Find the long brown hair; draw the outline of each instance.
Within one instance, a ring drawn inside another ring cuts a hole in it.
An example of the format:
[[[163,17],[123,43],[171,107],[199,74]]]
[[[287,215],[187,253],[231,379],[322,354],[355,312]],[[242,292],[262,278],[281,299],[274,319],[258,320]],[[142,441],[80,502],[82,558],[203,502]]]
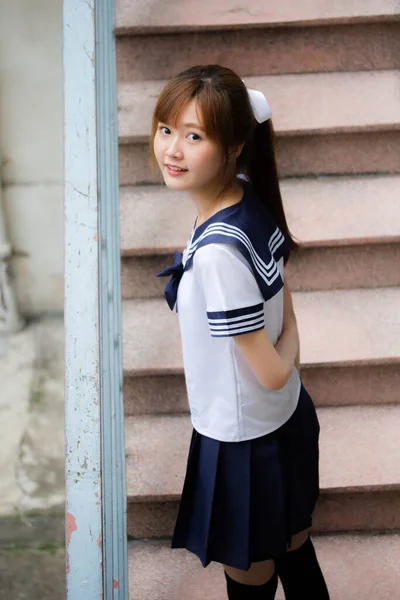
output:
[[[152,167],[156,171],[156,162],[153,145],[159,122],[175,125],[181,112],[192,99],[196,98],[202,120],[201,124],[209,138],[215,141],[222,147],[225,157],[225,170],[228,165],[230,148],[244,144],[242,151],[236,161],[236,174],[245,175],[250,181],[255,191],[286,238],[291,249],[299,247],[288,228],[282,201],[275,155],[273,126],[271,120],[258,124],[254,116],[246,87],[239,76],[229,68],[213,65],[194,66],[180,73],[169,81],[160,94],[153,114],[150,150],[150,160]]]

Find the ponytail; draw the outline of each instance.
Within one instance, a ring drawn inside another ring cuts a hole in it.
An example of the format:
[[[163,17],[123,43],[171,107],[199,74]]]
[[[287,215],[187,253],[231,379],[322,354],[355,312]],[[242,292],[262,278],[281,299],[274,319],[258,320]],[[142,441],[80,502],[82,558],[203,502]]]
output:
[[[257,125],[254,130],[252,137],[250,141],[251,149],[248,166],[248,176],[257,194],[274,219],[277,225],[287,240],[291,250],[298,248],[298,244],[293,237],[289,229],[286,219],[280,190],[278,173],[274,148],[275,135],[271,119]]]

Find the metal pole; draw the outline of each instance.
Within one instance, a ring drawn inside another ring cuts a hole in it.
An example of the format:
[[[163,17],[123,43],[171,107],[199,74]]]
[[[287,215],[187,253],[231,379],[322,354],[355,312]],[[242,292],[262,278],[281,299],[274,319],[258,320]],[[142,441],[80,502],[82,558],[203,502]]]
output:
[[[66,379],[65,392],[66,439],[66,504],[67,598],[71,600],[128,599],[127,574],[125,464],[123,424],[118,207],[116,90],[114,24],[114,1],[108,0],[64,0],[65,146],[65,332]]]

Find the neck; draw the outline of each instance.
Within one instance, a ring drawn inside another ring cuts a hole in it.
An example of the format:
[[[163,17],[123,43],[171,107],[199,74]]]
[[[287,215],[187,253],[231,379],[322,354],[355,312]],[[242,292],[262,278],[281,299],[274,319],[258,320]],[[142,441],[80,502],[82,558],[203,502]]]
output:
[[[237,180],[235,175],[221,194],[221,184],[217,185],[211,184],[199,190],[191,190],[190,195],[196,206],[197,210],[197,215],[196,226],[200,225],[220,210],[227,207],[235,204],[240,201],[243,195],[243,188]]]

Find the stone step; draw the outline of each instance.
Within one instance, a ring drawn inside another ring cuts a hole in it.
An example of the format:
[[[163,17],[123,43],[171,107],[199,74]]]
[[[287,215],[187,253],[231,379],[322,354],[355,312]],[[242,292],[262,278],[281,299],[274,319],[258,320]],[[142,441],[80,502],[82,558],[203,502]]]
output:
[[[385,70],[372,72],[340,73],[329,73],[251,77],[246,78],[247,85],[264,91],[272,107],[274,126],[277,136],[277,159],[281,177],[314,174],[400,172],[400,104],[397,100],[398,94],[398,70]],[[148,156],[148,144],[152,111],[164,81],[140,81],[133,83],[120,83],[118,90],[120,158],[120,181],[122,185],[161,182],[161,176],[150,171]]]
[[[398,595],[400,540],[400,534],[374,535],[367,533],[337,535],[317,535],[312,538],[318,557],[332,600],[394,600]],[[130,598],[136,600],[221,600],[227,597],[224,578],[221,565],[213,562],[205,570],[195,555],[183,549],[170,549],[168,540],[161,541],[130,541],[128,548],[129,582]],[[279,585],[275,600],[284,600],[283,590]]]
[[[379,288],[374,289],[298,292],[292,294],[300,330],[302,375],[317,405],[394,403],[399,402],[400,376],[400,311],[400,288]],[[123,302],[124,384],[126,414],[183,412],[187,410],[179,327],[177,314],[169,309],[164,299],[128,300]]]
[[[219,0],[208,5],[206,10],[200,11],[196,0],[176,0],[172,5],[159,3],[155,0],[148,0],[144,3],[130,0],[116,0],[116,31],[118,35],[133,33],[157,33],[162,34],[178,31],[217,30],[267,26],[275,28],[279,26],[308,26],[356,23],[363,22],[381,22],[395,20],[400,12],[396,3],[390,0],[359,0],[332,2],[328,3],[323,0],[309,0],[298,5],[289,0],[270,0],[267,6],[263,0],[252,0],[237,6],[233,10],[231,0]]]
[[[256,27],[232,30],[181,32],[162,35],[158,33],[117,37],[117,70],[119,83],[147,80],[150,72],[153,79],[169,78],[193,65],[200,64],[221,64],[247,76],[277,75],[283,74],[375,70],[400,68],[400,22],[367,22],[337,25],[281,27]]]
[[[400,286],[400,206],[397,200],[400,183],[400,176],[342,177],[282,180],[281,185],[282,195],[290,229],[302,245],[301,252],[293,254],[288,266],[288,277],[293,290],[344,289],[366,287]],[[153,298],[162,296],[165,282],[153,275],[169,264],[174,248],[182,250],[185,245],[194,221],[196,212],[188,196],[169,190],[164,186],[121,187],[120,202],[121,252],[123,257],[122,276],[122,294],[124,298]],[[380,211],[376,211],[376,197],[380,197]]]
[[[294,304],[299,326],[302,348],[302,364],[311,367],[346,366],[350,363],[355,365],[400,362],[400,313],[397,309],[400,305],[400,288],[379,288],[375,289],[308,292],[298,292],[294,294]],[[161,300],[137,300],[123,302],[124,366],[126,375],[153,375],[182,373],[182,362],[178,321],[177,314],[169,309],[165,301]]]
[[[400,173],[400,136],[398,131],[374,131],[353,133],[316,135],[306,135],[291,137],[277,137],[275,146],[278,167],[281,178],[302,176],[325,175],[336,175]],[[149,164],[149,147],[145,144],[126,144],[119,146],[119,181],[121,186],[158,184],[162,183],[161,178],[158,174],[151,171]]]
[[[276,75],[246,78],[246,85],[264,92],[271,106],[276,134],[282,136],[293,136],[370,131],[400,130],[400,106],[398,100],[398,88],[399,74],[397,70],[386,70],[382,71],[306,74],[294,75]],[[158,96],[165,81],[146,81],[121,83],[118,88],[119,124],[119,140],[121,144],[147,142],[151,123],[151,116]]]
[[[293,254],[287,268],[287,277],[293,291],[308,291],[383,287],[400,285],[400,245],[393,243],[373,243],[375,244],[303,248]],[[171,263],[171,256],[158,255],[156,256],[143,256],[123,257],[121,269],[122,281],[122,295],[123,299],[138,298],[158,298],[162,296],[165,283],[154,275],[162,270]]]
[[[281,180],[281,191],[288,223],[293,234],[304,247],[319,247],[400,242],[400,208],[398,201],[400,185],[400,175],[392,176],[328,177]],[[177,248],[184,248],[196,215],[196,209],[187,194],[170,190],[165,186],[130,186],[120,189],[120,200],[121,252],[123,256],[134,256],[170,254]],[[379,211],[377,211],[377,200],[379,196]]]
[[[318,408],[318,415],[321,427],[320,446],[320,477],[321,499],[315,512],[314,531],[383,530],[400,528],[400,451],[398,441],[398,433],[400,426],[400,406],[357,406],[350,407]],[[189,416],[182,415],[128,417],[125,421],[125,444],[127,459],[128,531],[133,538],[172,536],[174,521],[182,487],[192,427]]]

